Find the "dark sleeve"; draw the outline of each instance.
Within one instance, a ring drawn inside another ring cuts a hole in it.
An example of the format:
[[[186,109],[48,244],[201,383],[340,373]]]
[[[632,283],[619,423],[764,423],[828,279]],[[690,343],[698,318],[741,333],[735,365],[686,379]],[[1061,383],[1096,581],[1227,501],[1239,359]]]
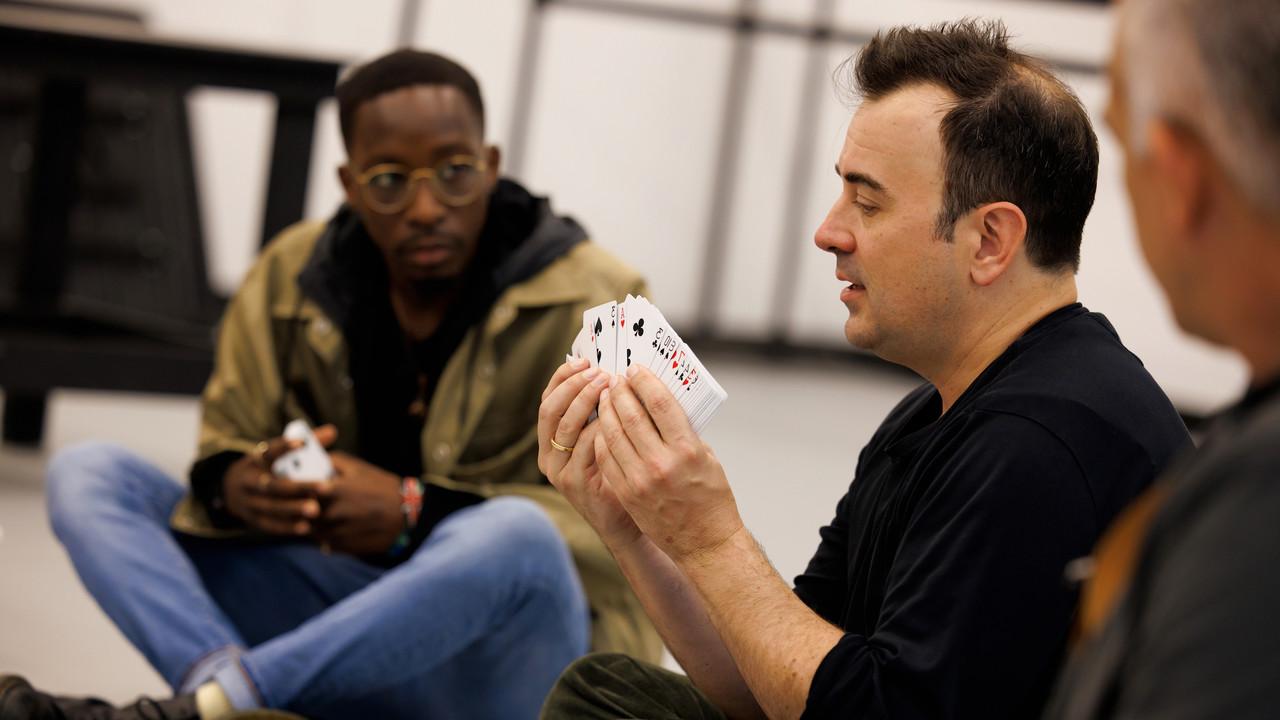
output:
[[[850,489],[838,502],[833,520],[819,530],[820,541],[804,572],[794,578],[794,592],[807,606],[825,620],[839,626],[843,613],[848,585],[848,540],[850,531],[847,511]],[[863,459],[870,448],[878,446],[878,435],[859,453],[854,482],[862,471]]]
[[[464,508],[481,503],[486,499],[482,496],[423,482],[422,508],[417,523],[410,532],[408,545],[403,548],[393,548],[386,553],[362,556],[365,561],[371,564],[389,568],[398,565],[411,557],[430,535],[437,525],[450,514]]]
[[[480,495],[426,483],[424,489],[422,510],[411,536],[410,553],[423,543],[437,525],[453,512],[483,502],[484,498]]]
[[[206,508],[211,523],[217,528],[241,527],[241,521],[227,511],[223,491],[223,479],[230,466],[245,455],[243,453],[232,451],[223,451],[194,462],[189,474],[193,496]]]
[[[1196,509],[1194,517],[1158,542],[1151,578],[1144,595],[1145,606],[1128,656],[1115,718],[1159,718],[1171,720],[1218,718],[1248,720],[1278,717],[1280,710],[1280,562],[1277,521],[1280,516],[1280,456],[1273,450],[1269,467],[1259,459],[1216,468],[1212,481],[1227,487]]]
[[[819,530],[820,544],[802,574],[794,579],[794,592],[807,606],[829,623],[840,625],[848,586],[848,543],[849,529],[846,516],[849,497],[847,492],[837,505],[834,520]]]
[[[1058,666],[1073,612],[1075,595],[1062,580],[1065,563],[1088,552],[1097,536],[1090,494],[1072,454],[1057,438],[1032,421],[1010,415],[975,413],[944,447],[932,451],[923,469],[928,480],[910,514],[886,582],[885,597],[872,635],[846,634],[823,660],[813,678],[804,717],[911,718],[1021,718],[1038,716]]]

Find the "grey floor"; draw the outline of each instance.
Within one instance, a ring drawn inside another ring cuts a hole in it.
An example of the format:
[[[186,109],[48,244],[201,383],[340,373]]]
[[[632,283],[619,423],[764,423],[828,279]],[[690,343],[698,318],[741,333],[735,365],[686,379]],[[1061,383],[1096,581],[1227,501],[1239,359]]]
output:
[[[194,450],[198,415],[195,398],[66,391],[52,395],[45,444],[40,451],[0,447],[0,672],[22,673],[39,687],[61,692],[99,695],[119,702],[143,693],[166,695],[165,685],[103,615],[81,585],[46,524],[43,493],[43,468],[51,452],[88,439],[115,441],[133,449],[180,477]],[[801,570],[817,543],[817,528],[830,518],[834,505],[848,485],[858,450],[893,404],[915,383],[907,377],[871,368],[841,364],[783,364],[710,356],[705,360],[731,396],[705,434],[728,470],[744,518],[784,577],[789,579]]]

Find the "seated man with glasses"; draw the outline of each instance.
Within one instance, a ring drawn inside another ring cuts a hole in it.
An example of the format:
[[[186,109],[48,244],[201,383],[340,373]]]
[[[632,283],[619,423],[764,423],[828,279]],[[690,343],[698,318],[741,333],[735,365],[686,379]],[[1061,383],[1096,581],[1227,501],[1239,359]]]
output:
[[[533,717],[561,669],[592,647],[656,657],[662,646],[605,548],[538,471],[536,425],[541,390],[573,341],[584,308],[645,289],[641,277],[587,240],[584,229],[511,180],[499,178],[499,149],[483,144],[483,106],[477,83],[464,68],[438,55],[402,49],[356,69],[338,84],[337,95],[348,160],[338,171],[348,201],[330,220],[289,227],[267,247],[230,303],[221,327],[214,373],[203,394],[201,433],[189,493],[155,467],[122,449],[93,443],[63,451],[50,463],[48,492],[52,524],[89,592],[179,696],[162,703],[169,717],[215,717],[232,709],[283,708],[315,717]],[[292,479],[273,472],[273,462],[291,449],[281,430],[293,419],[304,419],[329,449],[334,477]],[[26,692],[34,706],[79,708],[11,678],[0,682],[0,711],[7,693]]]

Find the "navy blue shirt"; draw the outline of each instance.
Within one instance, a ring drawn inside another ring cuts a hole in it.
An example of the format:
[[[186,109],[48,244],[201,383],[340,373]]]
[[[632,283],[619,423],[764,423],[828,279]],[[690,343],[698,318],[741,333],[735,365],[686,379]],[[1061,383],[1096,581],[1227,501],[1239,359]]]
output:
[[[1113,517],[1151,482],[1173,457],[1191,445],[1188,432],[1171,403],[1103,316],[1076,304],[1052,312],[1032,327],[987,368],[942,416],[940,395],[930,384],[915,390],[892,411],[860,454],[855,476],[805,572],[796,578],[795,592],[812,610],[847,632],[820,665],[812,682],[804,718],[1022,718],[1038,716],[1060,663],[1077,597],[1062,575],[1067,561],[1087,555]]]

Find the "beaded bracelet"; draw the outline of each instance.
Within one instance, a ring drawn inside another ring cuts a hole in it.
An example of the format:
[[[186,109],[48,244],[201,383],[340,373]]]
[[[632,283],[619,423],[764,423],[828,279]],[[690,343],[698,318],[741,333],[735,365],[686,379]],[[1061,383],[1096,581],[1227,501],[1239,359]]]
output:
[[[420,516],[423,502],[424,490],[423,482],[419,478],[413,477],[406,477],[402,480],[400,492],[403,521],[403,528],[388,552],[391,557],[395,557],[401,554],[411,543],[413,533]]]

